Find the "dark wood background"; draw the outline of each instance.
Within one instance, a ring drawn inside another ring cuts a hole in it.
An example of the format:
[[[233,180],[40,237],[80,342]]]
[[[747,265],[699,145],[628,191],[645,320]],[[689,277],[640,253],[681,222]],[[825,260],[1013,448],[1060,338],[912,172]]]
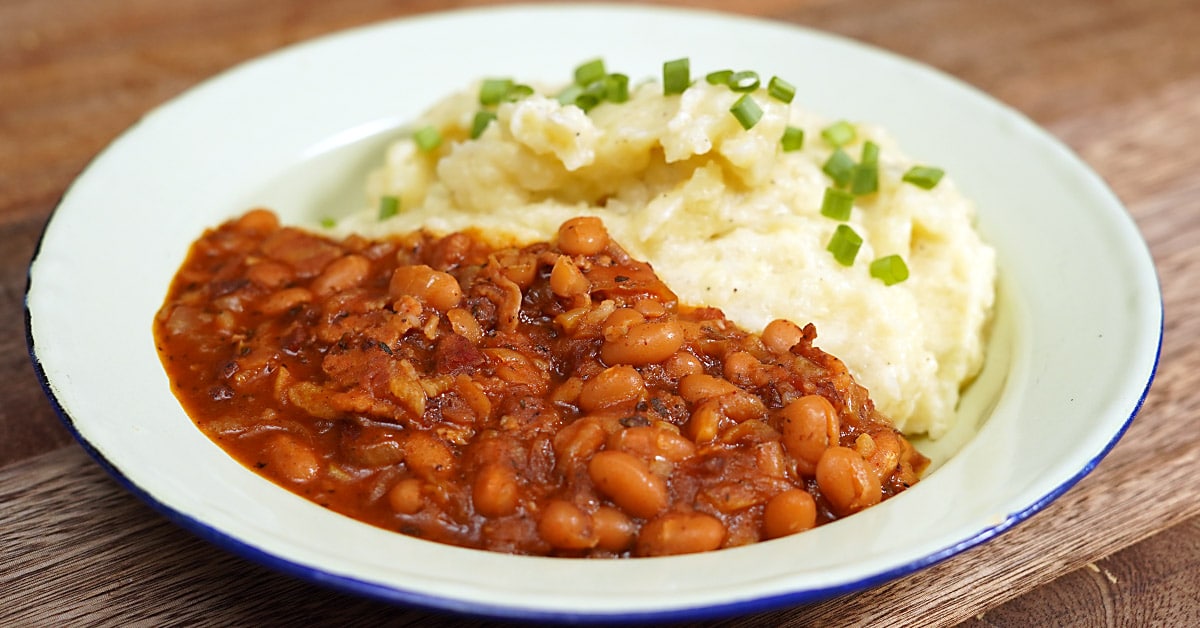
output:
[[[674,4],[720,8],[801,24],[849,36],[929,63],[1021,110],[1070,145],[1106,179],[1129,208],[1148,241],[1160,275],[1166,310],[1165,342],[1158,377],[1141,415],[1121,442],[1090,476],[1041,513],[1003,536],[932,568],[870,590],[819,604],[716,623],[734,625],[858,625],[883,623],[984,626],[1069,625],[1200,625],[1200,430],[1200,293],[1195,284],[1200,259],[1200,5],[1193,0],[906,0],[743,0],[730,7],[709,0]],[[49,212],[75,176],[113,138],[149,110],[198,82],[251,57],[321,34],[386,18],[491,2],[219,0],[0,0],[0,625],[369,625],[454,624],[462,621],[343,595],[250,564],[182,531],[125,492],[73,443],[45,398],[29,364],[24,340],[23,299],[27,266]]]

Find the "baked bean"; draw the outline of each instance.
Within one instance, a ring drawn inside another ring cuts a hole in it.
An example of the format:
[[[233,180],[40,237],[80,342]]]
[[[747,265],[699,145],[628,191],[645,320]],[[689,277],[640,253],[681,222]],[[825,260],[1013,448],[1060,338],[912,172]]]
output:
[[[439,312],[445,312],[459,305],[463,297],[462,291],[456,279],[448,273],[438,271],[426,265],[398,266],[393,273],[389,286],[389,294],[396,299],[406,295],[416,297]]]
[[[661,301],[648,298],[642,298],[636,300],[634,304],[634,309],[647,318],[657,318],[667,314],[667,308]]]
[[[389,504],[394,511],[403,514],[413,514],[419,511],[423,505],[424,501],[422,486],[422,482],[415,478],[404,478],[397,482],[388,492],[387,496]]]
[[[311,285],[311,291],[320,296],[327,296],[333,293],[347,290],[358,286],[365,280],[370,270],[370,261],[361,255],[351,254],[334,260],[327,265],[318,277],[314,279]]]
[[[661,362],[674,354],[683,344],[684,338],[681,326],[673,320],[643,322],[631,327],[625,336],[612,340],[606,340],[601,347],[600,352],[601,359],[607,364],[620,364],[643,365]]]
[[[605,340],[616,340],[628,334],[630,329],[635,325],[645,322],[645,316],[640,312],[633,308],[624,307],[615,309],[609,314],[604,319],[602,331]]]
[[[519,504],[520,490],[514,470],[509,465],[492,463],[482,467],[477,474],[472,486],[472,499],[476,512],[486,517],[500,517],[512,514],[516,511]]]
[[[556,466],[560,468],[566,468],[589,457],[603,446],[607,437],[607,433],[596,419],[589,417],[584,417],[566,425],[555,434],[553,441],[553,447],[556,458]]]
[[[793,401],[783,408],[779,415],[779,427],[784,447],[797,463],[797,469],[802,475],[810,477],[816,472],[817,464],[825,450],[832,445],[837,445],[840,432],[840,423],[835,410],[828,400],[821,396],[813,394],[801,397]]]
[[[701,512],[668,512],[650,521],[642,527],[636,543],[635,554],[642,556],[661,556],[694,553],[714,550],[721,547],[727,532],[724,524],[717,518]]]
[[[684,427],[686,435],[697,444],[705,444],[713,442],[731,420],[726,417],[722,411],[719,398],[713,398],[702,402],[692,413]]]
[[[695,374],[703,372],[703,363],[688,351],[680,350],[665,360],[663,366],[667,374],[673,379],[677,381],[688,375]]]
[[[454,454],[450,449],[441,439],[434,435],[423,431],[410,431],[404,441],[405,463],[414,474],[424,478],[430,478],[447,475],[453,471],[455,464]]]
[[[740,390],[730,382],[702,373],[696,373],[680,378],[678,389],[680,396],[690,403],[699,403],[705,400],[736,392]]]
[[[280,288],[294,279],[294,273],[290,267],[282,263],[270,260],[263,260],[247,266],[246,277],[257,285],[272,289]]]
[[[673,462],[680,462],[696,454],[696,448],[693,442],[679,433],[667,428],[652,425],[630,427],[614,433],[609,439],[609,449],[623,451],[644,459],[660,458]]]
[[[881,482],[890,476],[899,464],[901,457],[902,446],[899,437],[892,432],[879,431],[873,434],[860,434],[855,443],[855,449],[871,466],[875,471]]]
[[[261,303],[259,310],[264,314],[270,316],[278,316],[298,306],[312,301],[313,295],[308,289],[300,287],[294,287],[280,290],[271,294]]]
[[[783,319],[776,319],[769,323],[762,332],[761,339],[765,346],[774,353],[781,355],[790,354],[790,349],[803,339],[803,330],[793,322]]]
[[[578,399],[579,407],[586,412],[592,412],[603,409],[622,407],[632,408],[645,394],[646,386],[641,374],[631,366],[620,365],[608,368],[583,382]]]
[[[283,480],[296,483],[304,483],[315,479],[320,469],[320,462],[312,448],[295,437],[288,434],[278,434],[269,438],[264,449],[266,465],[275,476]]]
[[[545,541],[555,548],[578,550],[595,547],[599,540],[593,529],[591,518],[573,503],[559,499],[552,499],[545,505],[538,523],[538,532]]]
[[[552,268],[549,280],[549,284],[553,292],[560,297],[572,297],[587,294],[591,288],[590,283],[580,270],[570,258],[564,255],[559,257],[555,262]]]
[[[642,460],[628,453],[604,450],[595,454],[589,462],[588,467],[589,475],[597,490],[631,515],[642,518],[650,518],[662,511],[667,506],[668,496],[667,486],[664,479],[654,474]]]
[[[816,524],[816,504],[811,494],[801,489],[789,489],[774,496],[766,503],[763,515],[763,533],[768,538],[778,538],[813,528]]]
[[[757,386],[762,366],[761,362],[750,353],[745,351],[733,352],[726,356],[723,368],[723,374],[725,378],[740,387],[749,388]]]
[[[264,208],[256,208],[247,212],[235,221],[235,228],[247,231],[256,231],[262,233],[266,233],[274,231],[280,227],[279,219],[274,212]]]
[[[817,464],[816,477],[818,486],[828,501],[833,512],[839,516],[847,516],[880,502],[882,497],[880,481],[875,471],[855,450],[839,446],[827,448]]]
[[[614,552],[620,552],[628,548],[633,542],[636,532],[636,527],[631,519],[617,508],[601,505],[592,516],[593,529],[597,540],[596,548]]]
[[[587,216],[573,218],[566,221],[561,225],[558,231],[558,246],[566,255],[593,255],[602,251],[607,247],[609,240],[608,232],[599,218]]]

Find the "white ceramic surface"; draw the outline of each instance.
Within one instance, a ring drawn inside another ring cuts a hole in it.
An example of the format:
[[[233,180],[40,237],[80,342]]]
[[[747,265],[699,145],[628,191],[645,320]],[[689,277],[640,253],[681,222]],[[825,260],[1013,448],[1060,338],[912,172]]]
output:
[[[794,26],[704,12],[597,5],[541,5],[437,14],[369,26],[294,46],[232,69],[153,111],[105,150],[71,186],[48,225],[33,263],[26,303],[31,355],[53,403],[84,446],[128,487],[180,524],[236,552],[303,578],[389,600],[480,614],[533,619],[605,620],[687,618],[745,612],[810,601],[876,584],[915,571],[993,537],[1045,506],[1089,471],[1125,431],[1150,385],[1161,341],[1161,299],[1151,259],[1130,217],[1101,180],[1061,144],[1020,115],[962,83],[892,54]],[[440,96],[486,74],[550,81],[568,77],[575,63],[597,56],[635,78],[655,76],[663,60],[690,55],[694,72],[733,66],[783,76],[798,85],[797,102],[827,116],[879,123],[889,128],[911,156],[944,166],[979,206],[981,230],[998,251],[1001,279],[996,331],[984,377],[968,394],[961,411],[968,431],[959,452],[912,490],[871,510],[807,533],[753,546],[693,556],[615,561],[514,557],[429,543],[358,524],[278,488],[235,463],[195,428],[172,395],[153,346],[150,323],[188,246],[203,230],[256,204],[270,204],[290,223],[313,223],[335,206],[356,210],[361,177],[394,130]]]

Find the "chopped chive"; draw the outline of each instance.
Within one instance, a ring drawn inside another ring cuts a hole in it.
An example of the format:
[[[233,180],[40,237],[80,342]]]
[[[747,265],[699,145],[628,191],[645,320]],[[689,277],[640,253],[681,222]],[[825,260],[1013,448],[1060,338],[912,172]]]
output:
[[[884,284],[890,286],[908,279],[909,271],[902,257],[894,254],[888,256],[882,257],[875,260],[870,264],[869,271],[872,277],[882,280]]]
[[[773,76],[768,83],[768,94],[772,97],[782,102],[790,104],[793,100],[795,95],[795,86],[777,76]]]
[[[726,69],[709,73],[705,77],[706,82],[711,85],[720,86],[729,84],[729,79],[733,76],[734,71],[730,69]]]
[[[329,217],[325,217],[320,220],[320,224],[322,227],[327,229],[335,227],[337,223],[336,219]]]
[[[856,165],[852,158],[840,148],[836,148],[821,168],[835,183],[839,187],[843,187],[851,182]]]
[[[582,86],[587,86],[603,78],[607,73],[603,59],[598,58],[582,64],[575,68],[574,73],[575,84]]]
[[[530,96],[534,94],[534,90],[531,86],[524,84],[513,84],[504,96],[504,101],[514,102]]]
[[[840,221],[849,220],[854,201],[854,195],[846,191],[827,186],[824,193],[821,209],[821,214],[832,219]]]
[[[413,133],[413,140],[421,151],[428,152],[434,150],[441,144],[442,140],[441,134],[437,128],[433,126],[425,126]]]
[[[789,152],[799,150],[803,148],[804,138],[804,130],[800,128],[792,126],[787,126],[781,139],[781,144],[783,152]]]
[[[686,90],[690,83],[690,59],[685,57],[680,59],[664,62],[662,70],[662,76],[664,95],[680,94]]]
[[[476,139],[481,136],[491,122],[496,119],[496,114],[489,111],[477,111],[473,120],[470,136],[471,139]]]
[[[500,103],[507,95],[513,84],[512,80],[508,78],[493,78],[486,79],[482,82],[479,95],[479,103],[482,105],[495,105]]]
[[[762,118],[763,111],[749,93],[742,95],[731,107],[730,111],[744,129],[749,130]]]
[[[831,145],[837,147],[841,147],[855,140],[856,134],[854,126],[845,121],[839,121],[823,129],[821,133],[822,138]]]
[[[827,247],[828,251],[832,253],[836,261],[845,266],[852,266],[863,241],[861,237],[852,228],[845,224],[839,224],[836,229]]]
[[[760,80],[758,74],[753,71],[741,71],[733,73],[728,79],[727,83],[731,90],[742,93],[755,91],[760,85]]]
[[[853,194],[858,195],[872,194],[878,190],[878,164],[879,146],[873,142],[868,140],[863,144],[862,153],[859,165],[854,168],[850,189]]]
[[[583,93],[583,87],[572,84],[566,88],[556,96],[556,100],[562,105],[574,104],[579,95]]]
[[[628,75],[617,73],[605,75],[604,80],[606,91],[606,97],[609,102],[616,103],[622,103],[628,101],[629,95],[628,89],[629,79]]]
[[[903,175],[902,180],[927,190],[931,189],[936,186],[944,175],[944,171],[939,168],[926,166],[913,166]]]
[[[607,88],[605,80],[597,80],[587,86],[583,90],[574,100],[574,104],[585,112],[587,112],[605,100],[607,96]]]
[[[379,220],[384,220],[396,215],[399,209],[399,201],[398,197],[391,195],[385,195],[380,198],[378,213]]]

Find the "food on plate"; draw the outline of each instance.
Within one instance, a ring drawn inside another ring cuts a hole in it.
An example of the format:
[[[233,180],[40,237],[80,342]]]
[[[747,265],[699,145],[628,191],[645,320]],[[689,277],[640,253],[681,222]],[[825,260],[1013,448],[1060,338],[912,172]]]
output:
[[[272,211],[255,210],[206,232],[191,248],[154,323],[155,340],[175,393],[202,431],[248,468],[325,507],[384,528],[434,541],[510,553],[580,557],[654,556],[714,550],[793,534],[876,505],[915,484],[927,461],[876,407],[838,359],[816,347],[814,326],[771,320],[758,335],[741,330],[716,309],[684,303],[649,265],[628,254],[594,216],[564,220],[550,241],[499,247],[476,229],[437,235],[425,230],[375,239],[354,235],[336,239],[281,225]]]
[[[738,69],[693,76],[686,58],[664,63],[661,79],[637,83],[606,68],[600,59],[579,65],[566,88],[531,87],[506,78],[489,78],[434,105],[413,124],[413,134],[396,142],[368,182],[369,208],[357,215],[339,218],[330,233],[379,236],[425,228],[443,234],[472,228],[504,245],[551,240],[562,222],[579,215],[600,216],[611,233],[634,257],[648,261],[683,302],[713,306],[747,329],[760,329],[776,318],[815,323],[821,348],[841,358],[879,406],[906,434],[940,437],[952,426],[960,391],[982,368],[986,327],[994,301],[995,255],[974,229],[974,206],[938,168],[908,158],[884,130],[868,124],[826,119],[801,107],[806,92],[822,88]]]

